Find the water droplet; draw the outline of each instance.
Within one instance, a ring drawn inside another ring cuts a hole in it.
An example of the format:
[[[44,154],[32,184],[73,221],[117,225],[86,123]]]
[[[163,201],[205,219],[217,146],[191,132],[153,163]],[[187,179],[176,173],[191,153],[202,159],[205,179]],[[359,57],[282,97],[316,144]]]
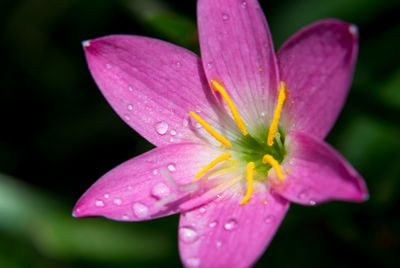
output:
[[[103,207],[104,206],[104,202],[101,200],[96,200],[95,205],[98,207]]]
[[[128,110],[132,111],[133,110],[133,106],[130,104],[127,106]]]
[[[148,207],[143,204],[139,202],[135,202],[137,203],[134,203],[133,208],[135,215],[140,219],[146,218],[148,214]]]
[[[216,247],[219,248],[221,248],[222,244],[222,242],[221,241],[217,241],[216,243]]]
[[[223,20],[225,20],[225,21],[229,19],[229,15],[225,13],[222,15]]]
[[[316,202],[314,200],[310,200],[309,202],[311,206],[315,206],[316,204]]]
[[[114,199],[113,203],[117,205],[121,205],[122,204],[122,200],[118,198]]]
[[[303,200],[307,198],[308,194],[306,190],[304,190],[300,192],[298,196],[298,198]]]
[[[233,219],[229,220],[227,223],[226,222],[224,226],[225,230],[234,230],[237,226],[237,221]]]
[[[358,35],[358,27],[354,24],[353,24],[349,26],[349,32],[354,35]]]
[[[200,259],[195,257],[191,257],[193,258],[190,258],[186,260],[186,264],[191,267],[198,267],[200,264]]]
[[[171,130],[170,134],[173,136],[177,135],[176,134],[176,131],[175,130]]]
[[[261,116],[264,117],[265,117],[266,113],[265,112],[261,112]]]
[[[167,133],[168,129],[168,124],[162,121],[160,122],[158,122],[155,127],[156,128],[156,132],[161,135],[163,135]]]
[[[201,128],[202,126],[199,122],[195,122],[194,126],[197,128]]]
[[[207,63],[207,68],[209,68],[209,70],[212,66],[213,65],[212,62],[208,62],[210,63]]]
[[[213,228],[219,223],[217,221],[213,221],[209,223],[209,227],[212,228]]]
[[[171,136],[170,141],[171,143],[175,141],[174,140]]]
[[[122,215],[121,219],[124,220],[129,220],[129,216],[125,214],[126,215]]]
[[[133,189],[132,186],[128,186],[128,190],[131,191]]]
[[[189,227],[181,227],[179,230],[179,237],[182,242],[188,243],[192,243],[198,239],[198,235],[196,231],[193,228]]]
[[[181,65],[181,61],[180,63],[179,61],[174,64],[178,67],[182,66]]]
[[[263,203],[264,205],[268,205],[269,201],[268,200],[264,200]]]
[[[247,6],[247,2],[245,1],[244,0],[241,4],[241,5],[242,8],[246,8]]]
[[[171,163],[171,164],[168,165],[168,170],[171,171],[175,171],[176,169],[175,165]]]
[[[199,212],[203,214],[204,213],[205,213],[207,209],[206,208],[205,206],[204,206],[200,208],[199,211]]]
[[[110,69],[111,68],[111,64],[107,63],[106,66],[107,69]]]
[[[124,115],[124,117],[128,122],[130,119],[131,118],[127,115]]]
[[[265,223],[267,223],[267,224],[272,222],[275,218],[273,215],[270,215],[265,218]]]
[[[158,174],[158,170],[156,169],[154,170],[153,171],[153,175],[157,175]]]
[[[152,195],[156,197],[161,198],[168,196],[170,193],[170,189],[164,183],[160,182],[161,183],[157,183],[152,189]]]
[[[104,194],[104,198],[107,199],[109,198],[109,194]]]
[[[128,87],[128,91],[132,92],[133,91],[133,87],[129,85]]]

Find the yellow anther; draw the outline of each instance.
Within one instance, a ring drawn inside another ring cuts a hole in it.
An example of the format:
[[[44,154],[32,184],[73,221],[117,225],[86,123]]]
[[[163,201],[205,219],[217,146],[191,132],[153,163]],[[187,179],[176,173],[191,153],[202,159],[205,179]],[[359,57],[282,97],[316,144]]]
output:
[[[267,164],[267,163],[273,167],[274,168],[277,175],[280,180],[285,180],[285,179],[281,171],[280,166],[277,160],[272,156],[268,154],[265,154],[262,160],[263,164]]]
[[[212,161],[205,167],[199,172],[195,175],[195,179],[197,179],[199,178],[219,163],[224,161],[232,157],[233,156],[229,153],[225,153],[227,154],[223,154]]]
[[[268,146],[272,146],[273,144],[275,135],[277,131],[279,121],[282,108],[283,105],[286,99],[286,97],[287,87],[285,82],[281,81],[280,83],[278,101],[274,114],[272,123],[271,124],[269,130],[267,141]]]
[[[242,200],[241,199],[240,205],[244,205],[245,204],[249,201],[251,196],[253,192],[253,175],[254,169],[255,167],[254,162],[250,162],[247,164],[246,173],[247,186],[247,190],[246,194]]]
[[[224,88],[217,80],[213,79],[212,81],[211,79],[211,88],[216,91],[218,91],[220,93],[227,103],[236,122],[236,123],[243,134],[244,135],[246,136],[248,133],[245,127],[245,125],[238,112],[236,107],[225,90]]]
[[[206,122],[199,116],[192,111],[190,111],[190,115],[200,123],[205,129],[208,132],[217,140],[229,148],[233,147],[232,146],[230,142],[222,135],[220,134],[216,131]]]

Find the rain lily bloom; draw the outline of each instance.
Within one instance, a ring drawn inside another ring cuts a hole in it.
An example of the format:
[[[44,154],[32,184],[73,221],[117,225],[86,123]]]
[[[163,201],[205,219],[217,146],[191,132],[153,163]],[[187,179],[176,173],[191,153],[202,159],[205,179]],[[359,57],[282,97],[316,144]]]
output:
[[[113,108],[125,122],[157,147],[153,150],[127,161],[107,173],[88,189],[75,206],[73,213],[75,217],[100,216],[123,221],[140,221],[180,213],[179,234],[179,247],[182,261],[186,267],[247,267],[254,263],[270,242],[287,211],[291,202],[304,205],[313,205],[332,200],[360,202],[367,198],[367,188],[362,178],[340,154],[327,144],[323,140],[333,125],[344,103],[350,84],[357,53],[357,28],[353,25],[334,19],[323,20],[307,26],[292,37],[275,53],[267,23],[257,0],[198,0],[198,21],[201,58],[186,49],[159,40],[138,36],[114,35],[83,42],[90,71],[101,91]]]

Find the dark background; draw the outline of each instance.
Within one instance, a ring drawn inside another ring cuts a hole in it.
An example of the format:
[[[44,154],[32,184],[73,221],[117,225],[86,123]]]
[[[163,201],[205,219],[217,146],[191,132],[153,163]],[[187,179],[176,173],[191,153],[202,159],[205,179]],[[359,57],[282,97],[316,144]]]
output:
[[[0,2],[0,34],[1,38],[0,91],[0,267],[181,267],[177,247],[177,230],[178,216],[137,223],[114,222],[106,219],[75,219],[71,217],[72,208],[79,197],[97,178],[120,163],[153,148],[149,143],[123,123],[104,100],[92,79],[87,68],[81,44],[83,40],[115,33],[143,35],[164,39],[198,52],[195,1],[139,0],[114,1],[108,0],[21,0]],[[277,48],[293,33],[307,24],[321,18],[334,17],[358,24],[360,32],[360,53],[353,84],[345,108],[327,140],[347,158],[364,177],[370,190],[370,200],[362,204],[333,202],[315,207],[304,207],[293,205],[269,248],[255,267],[400,267],[400,123],[400,43],[399,2],[395,0],[285,0],[281,1],[261,1]]]

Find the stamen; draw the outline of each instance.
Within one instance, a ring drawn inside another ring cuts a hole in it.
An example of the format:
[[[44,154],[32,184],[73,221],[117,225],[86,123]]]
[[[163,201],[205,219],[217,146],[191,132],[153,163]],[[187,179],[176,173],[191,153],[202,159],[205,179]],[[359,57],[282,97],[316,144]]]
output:
[[[227,93],[224,88],[217,80],[213,79],[212,81],[211,79],[211,88],[216,91],[218,91],[220,93],[227,103],[236,122],[236,123],[243,134],[245,137],[248,133],[245,127],[245,125],[238,112],[237,109]]]
[[[282,107],[286,99],[286,95],[287,87],[285,82],[281,81],[280,83],[279,90],[278,102],[274,113],[273,120],[270,126],[267,141],[268,146],[272,146],[274,141],[275,135],[277,131],[278,124],[280,117]]]
[[[215,139],[223,144],[229,148],[233,147],[232,146],[230,142],[222,135],[220,134],[216,131],[206,122],[199,116],[192,111],[190,111],[190,115],[195,119],[204,127],[206,131],[212,135]]]
[[[242,200],[241,199],[240,205],[244,205],[245,204],[249,201],[251,196],[253,192],[253,175],[254,169],[255,167],[254,162],[250,162],[247,164],[246,173],[247,186],[247,190],[246,194]]]
[[[225,153],[227,154],[223,154],[212,161],[205,167],[199,172],[195,175],[195,179],[197,179],[201,177],[203,175],[209,170],[211,169],[219,163],[224,161],[232,157],[233,156],[229,153]]]
[[[262,160],[263,165],[264,164],[269,164],[274,168],[277,175],[280,180],[285,180],[285,179],[281,171],[280,166],[277,160],[272,156],[268,154],[265,154]]]

